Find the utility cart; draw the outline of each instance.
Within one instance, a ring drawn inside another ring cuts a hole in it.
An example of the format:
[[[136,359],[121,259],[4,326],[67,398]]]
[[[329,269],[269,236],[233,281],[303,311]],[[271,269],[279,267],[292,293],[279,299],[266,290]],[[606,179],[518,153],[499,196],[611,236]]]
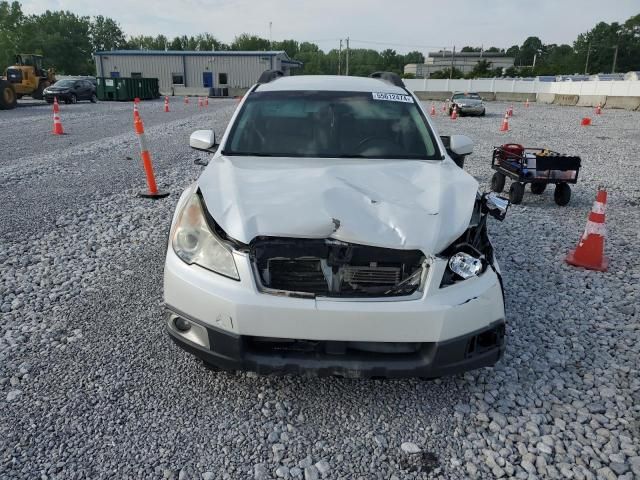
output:
[[[494,147],[491,168],[495,170],[491,182],[492,190],[499,193],[504,189],[506,177],[509,177],[512,181],[509,192],[510,203],[521,204],[526,184],[530,184],[531,193],[539,195],[544,192],[548,184],[555,184],[554,199],[557,205],[563,206],[569,203],[571,196],[571,191],[569,184],[576,184],[581,164],[581,157],[562,154],[551,150],[540,148],[530,148],[517,144],[506,144],[498,147]]]

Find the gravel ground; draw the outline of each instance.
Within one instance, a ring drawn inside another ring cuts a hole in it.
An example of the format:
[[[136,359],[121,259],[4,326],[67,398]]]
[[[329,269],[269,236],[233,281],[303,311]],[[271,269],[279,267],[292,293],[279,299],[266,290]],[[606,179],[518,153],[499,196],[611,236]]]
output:
[[[431,382],[412,380],[364,381],[332,378],[260,377],[250,374],[211,373],[169,341],[162,326],[162,268],[167,230],[178,195],[201,171],[192,161],[206,156],[187,148],[189,132],[213,126],[220,135],[234,110],[235,101],[214,101],[205,111],[173,101],[171,114],[162,113],[162,102],[144,102],[141,106],[160,187],[171,192],[169,199],[153,202],[135,197],[144,187],[129,104],[107,103],[62,106],[65,137],[50,136],[51,109],[46,105],[1,112],[0,163],[0,313],[0,478],[49,479],[101,478],[268,479],[540,478],[640,478],[640,322],[640,181],[634,173],[640,165],[640,112],[607,111],[588,128],[579,127],[580,118],[591,113],[590,109],[533,105],[528,110],[517,104],[508,134],[497,131],[507,104],[489,103],[487,117],[450,120],[439,114],[435,121],[441,134],[464,133],[476,140],[476,150],[464,166],[488,189],[491,146],[512,141],[582,155],[584,168],[569,207],[556,207],[550,190],[538,197],[526,192],[522,205],[512,207],[504,223],[490,225],[505,280],[509,340],[505,357],[496,367]],[[588,272],[566,266],[562,259],[578,241],[599,184],[609,189],[607,254],[612,258],[609,273]]]

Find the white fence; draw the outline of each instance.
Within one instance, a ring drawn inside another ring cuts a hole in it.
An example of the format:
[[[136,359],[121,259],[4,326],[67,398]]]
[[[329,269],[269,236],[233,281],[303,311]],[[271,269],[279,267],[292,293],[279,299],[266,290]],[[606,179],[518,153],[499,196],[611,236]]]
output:
[[[535,80],[507,79],[475,79],[471,80],[461,79],[405,79],[404,82],[408,89],[412,91],[443,92],[463,91],[486,92],[503,92],[530,93],[534,94],[539,93],[582,95],[628,96],[640,97],[640,80],[612,81],[576,81],[554,82],[542,82]]]

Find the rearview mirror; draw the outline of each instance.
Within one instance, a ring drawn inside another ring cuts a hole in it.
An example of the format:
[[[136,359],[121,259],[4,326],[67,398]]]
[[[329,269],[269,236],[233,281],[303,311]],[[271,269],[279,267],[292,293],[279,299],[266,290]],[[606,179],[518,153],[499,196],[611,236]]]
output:
[[[213,130],[199,130],[192,133],[190,137],[189,143],[190,147],[195,149],[213,152],[216,150],[217,146],[215,142],[215,134]]]
[[[486,209],[488,214],[500,221],[504,220],[510,203],[509,199],[500,196],[493,192],[484,195],[484,201]]]
[[[469,137],[462,135],[453,135],[450,137],[449,150],[450,150],[457,155],[464,156],[473,153],[473,141]]]

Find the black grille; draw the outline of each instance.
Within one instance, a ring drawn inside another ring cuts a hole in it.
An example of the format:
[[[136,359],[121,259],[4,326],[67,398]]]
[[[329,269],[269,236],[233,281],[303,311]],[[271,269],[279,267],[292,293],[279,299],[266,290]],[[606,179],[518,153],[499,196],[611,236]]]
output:
[[[269,288],[281,290],[305,292],[317,294],[328,294],[328,286],[327,281],[321,269],[320,261],[315,259],[305,260],[299,260],[273,259],[268,262],[270,278]]]

